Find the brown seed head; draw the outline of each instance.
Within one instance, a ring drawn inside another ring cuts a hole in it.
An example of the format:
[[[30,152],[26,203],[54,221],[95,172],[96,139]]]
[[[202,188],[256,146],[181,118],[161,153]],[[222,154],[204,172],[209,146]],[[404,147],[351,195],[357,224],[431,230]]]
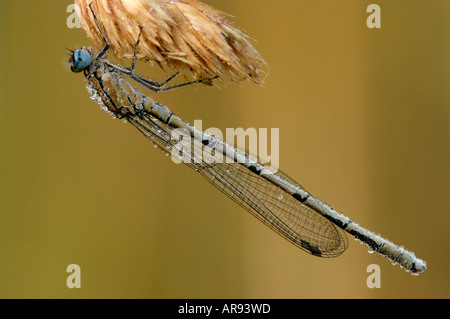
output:
[[[262,57],[249,41],[249,37],[225,18],[223,12],[196,0],[75,0],[80,8],[80,18],[89,38],[99,47],[104,46],[104,41],[97,27],[89,6],[90,2],[97,19],[108,40],[115,55],[120,58],[124,57],[128,58],[132,56],[138,38],[139,28],[143,28],[137,57],[142,60],[153,60],[162,67],[167,64],[183,74],[187,80],[207,79],[218,75],[223,78],[227,78],[233,81],[248,79],[258,84],[262,84],[266,75],[267,66]]]

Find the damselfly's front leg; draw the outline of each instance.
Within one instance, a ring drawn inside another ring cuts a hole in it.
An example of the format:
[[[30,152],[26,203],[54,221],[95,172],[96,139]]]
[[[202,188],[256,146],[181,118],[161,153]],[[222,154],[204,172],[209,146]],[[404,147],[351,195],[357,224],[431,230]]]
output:
[[[137,57],[140,39],[142,35],[142,29],[144,28],[140,27],[138,38],[134,50],[133,57],[132,61],[131,68],[124,67],[119,65],[108,63],[109,65],[122,73],[127,75],[151,90],[155,92],[162,92],[167,91],[184,86],[199,83],[205,82],[209,82],[219,77],[217,76],[211,78],[194,81],[168,87],[165,87],[166,84],[170,82],[173,78],[179,74],[179,72],[175,73],[162,82],[158,82],[141,76],[136,74],[135,72]]]
[[[106,36],[103,32],[103,31],[100,27],[95,14],[92,7],[92,2],[91,4],[90,2],[89,7],[94,18],[94,20],[101,35],[105,42],[105,46],[102,49],[98,54],[96,58],[97,59],[101,58],[108,50],[110,46],[109,42]]]
[[[135,45],[132,61],[131,67],[125,67],[117,65],[110,63],[115,69],[131,77],[139,77],[141,81],[147,84],[146,87],[150,86],[155,89],[161,88],[171,81],[171,80],[180,73],[177,72],[170,76],[163,82],[159,82],[149,79],[142,77],[135,73],[137,57],[140,40],[142,34],[143,28],[140,26],[138,38]]]
[[[158,82],[138,75],[134,72],[135,70],[138,50],[143,28],[141,26],[139,29],[139,33],[134,50],[131,67],[126,67],[107,62],[108,65],[118,71],[130,77],[139,83],[143,85],[149,89],[155,92],[162,92],[189,85],[206,82],[210,82],[219,77],[217,76],[211,78],[203,79],[198,80],[168,87],[163,87],[168,83],[176,76],[178,75],[178,72],[170,76],[163,82]],[[89,6],[94,18],[95,23],[105,42],[105,45],[102,49],[98,54],[96,58],[97,59],[101,58],[108,50],[110,46],[109,42],[105,34],[101,28],[92,7],[92,2]]]

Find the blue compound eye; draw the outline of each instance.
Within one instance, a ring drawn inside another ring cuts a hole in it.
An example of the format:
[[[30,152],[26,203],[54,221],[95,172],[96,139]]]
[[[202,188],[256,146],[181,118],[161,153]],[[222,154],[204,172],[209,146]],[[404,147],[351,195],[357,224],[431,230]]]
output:
[[[90,65],[90,64],[92,60],[90,53],[85,50],[76,50],[73,54],[72,59],[72,63],[71,70],[75,72],[79,72],[83,70]]]

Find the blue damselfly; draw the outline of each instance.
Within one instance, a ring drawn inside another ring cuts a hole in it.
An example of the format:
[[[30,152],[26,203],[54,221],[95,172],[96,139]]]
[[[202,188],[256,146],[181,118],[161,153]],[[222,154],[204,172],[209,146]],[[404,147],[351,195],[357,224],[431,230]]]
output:
[[[166,90],[164,86],[168,81],[158,83],[134,74],[134,57],[132,69],[113,64],[104,56],[108,50],[108,42],[105,37],[106,45],[96,56],[92,48],[83,48],[74,52],[69,60],[73,72],[83,72],[88,82],[88,89],[93,97],[106,111],[116,118],[124,120],[134,126],[148,139],[167,154],[178,148],[182,142],[191,144],[191,153],[183,155],[185,164],[200,173],[216,187],[280,235],[301,249],[315,256],[326,257],[334,257],[343,253],[348,245],[345,231],[373,250],[385,256],[395,263],[416,274],[426,271],[426,263],[404,248],[400,247],[359,225],[312,195],[282,171],[274,173],[265,165],[252,158],[248,154],[215,137],[200,131],[182,120],[165,106],[156,102],[136,88],[124,77],[128,76],[156,92]],[[221,154],[228,161],[210,163],[202,157],[203,151],[210,149],[220,150]],[[173,138],[175,130],[181,130],[189,135],[190,139],[177,140]],[[200,150],[193,145],[200,143]]]

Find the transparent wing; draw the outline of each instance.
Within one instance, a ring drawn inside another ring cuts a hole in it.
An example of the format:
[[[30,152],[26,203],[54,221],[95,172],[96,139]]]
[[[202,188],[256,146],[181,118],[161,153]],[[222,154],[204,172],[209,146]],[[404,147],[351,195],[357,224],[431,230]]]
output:
[[[178,154],[185,164],[199,172],[216,187],[281,236],[303,250],[314,255],[322,257],[334,257],[343,253],[348,246],[348,242],[344,232],[325,217],[299,201],[283,190],[247,168],[243,165],[238,163],[227,163],[225,159],[217,161],[222,154],[216,154],[200,142],[201,147],[194,145],[194,139],[182,139],[178,141],[171,138],[174,128],[147,114],[142,117],[130,118],[130,123],[134,126],[164,152],[169,153],[175,148],[191,151]],[[277,174],[294,185],[298,184],[282,172],[278,170]],[[209,161],[206,154],[210,154],[209,160],[215,155],[216,162]]]

